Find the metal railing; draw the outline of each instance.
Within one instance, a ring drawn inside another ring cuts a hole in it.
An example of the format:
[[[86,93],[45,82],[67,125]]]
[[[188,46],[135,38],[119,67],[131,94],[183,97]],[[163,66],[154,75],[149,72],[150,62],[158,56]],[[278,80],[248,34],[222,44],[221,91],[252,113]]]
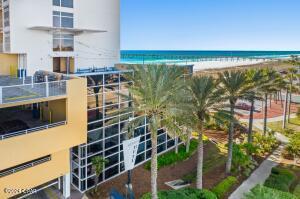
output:
[[[24,165],[17,166],[8,170],[6,170],[2,172],[0,170],[0,178],[3,177],[10,175],[15,173],[26,169],[32,167],[36,166],[43,163],[47,162],[51,160],[51,156],[47,156],[43,158],[41,158],[39,159],[28,163],[22,164]]]
[[[0,104],[4,104],[17,102],[30,100],[39,98],[43,98],[57,96],[66,95],[66,80],[62,80],[60,81],[48,81],[40,83],[34,83],[26,84],[28,82],[24,82],[24,84],[19,85],[16,85],[0,86]]]
[[[63,121],[59,122],[50,124],[37,127],[24,130],[11,133],[6,134],[4,135],[0,135],[0,141],[6,139],[22,135],[24,135],[39,131],[48,129],[53,128],[59,126],[66,125],[67,123],[66,121]]]

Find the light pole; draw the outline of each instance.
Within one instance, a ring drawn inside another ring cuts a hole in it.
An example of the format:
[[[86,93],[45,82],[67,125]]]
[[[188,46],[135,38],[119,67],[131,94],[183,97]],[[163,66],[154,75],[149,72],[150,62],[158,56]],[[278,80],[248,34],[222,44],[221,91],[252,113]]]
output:
[[[128,174],[128,179],[127,184],[128,194],[126,196],[126,198],[133,199],[134,199],[134,196],[132,186],[132,169],[128,169],[127,176]],[[134,128],[132,122],[134,119],[133,117],[129,117],[128,121],[127,132],[127,140],[128,140],[134,137]],[[125,150],[124,147],[123,150]]]

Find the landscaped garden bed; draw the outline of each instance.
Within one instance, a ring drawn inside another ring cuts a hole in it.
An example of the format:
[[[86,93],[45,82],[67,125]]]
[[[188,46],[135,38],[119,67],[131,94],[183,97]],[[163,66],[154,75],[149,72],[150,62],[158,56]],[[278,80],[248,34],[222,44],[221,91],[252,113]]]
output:
[[[247,194],[246,199],[254,199],[258,198],[263,199],[295,199],[300,198],[300,168],[296,166],[292,165],[284,165],[282,164],[272,169],[270,176],[267,178],[263,186],[259,185],[253,188],[249,194]]]

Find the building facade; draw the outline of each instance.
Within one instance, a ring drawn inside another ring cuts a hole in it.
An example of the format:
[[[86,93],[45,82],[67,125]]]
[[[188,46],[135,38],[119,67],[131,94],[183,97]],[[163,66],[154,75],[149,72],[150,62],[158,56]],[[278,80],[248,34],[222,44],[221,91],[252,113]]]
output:
[[[71,167],[70,166],[70,151],[72,147],[85,143],[87,140],[86,119],[86,81],[82,78],[74,78],[65,77],[59,74],[44,72],[38,72],[34,77],[18,78],[6,76],[0,76],[0,154],[1,158],[0,165],[0,198],[20,197],[25,195],[34,193],[46,187],[56,185],[62,190],[62,195],[66,198],[70,196]]]
[[[71,184],[82,193],[94,186],[96,176],[91,161],[94,156],[101,156],[108,160],[97,182],[102,183],[119,175],[124,172],[124,161],[122,143],[126,136],[125,124],[135,115],[126,108],[133,105],[130,98],[121,96],[129,95],[127,87],[133,82],[126,81],[125,74],[132,71],[118,70],[113,66],[120,62],[120,0],[0,0],[0,69],[0,154],[2,158],[0,164],[0,198],[25,195],[22,193],[3,190],[14,188],[21,190],[34,188],[38,190],[56,184],[58,189],[62,189],[63,197],[69,197]],[[151,144],[146,117],[143,122],[135,128],[134,136],[141,136],[137,158],[135,164],[140,165],[151,158]],[[162,129],[158,129],[158,153],[162,153],[173,148],[176,142]],[[22,127],[15,129],[6,129],[16,123]],[[7,117],[13,113],[15,118]],[[40,74],[40,70],[47,71]],[[5,82],[11,82],[8,86]]]
[[[128,82],[125,77],[126,73],[132,72],[124,70],[122,71],[117,70],[111,71],[94,73],[80,74],[81,77],[87,78],[88,85],[87,106],[88,124],[87,128],[88,132],[88,142],[72,149],[72,184],[82,192],[94,187],[96,175],[91,162],[93,157],[98,156],[104,157],[108,162],[104,165],[104,169],[98,180],[100,184],[125,172],[122,142],[126,139],[127,128],[124,128],[129,119],[134,117],[133,113],[129,111],[128,107],[132,106],[132,100],[125,96],[129,96],[128,87],[132,82]],[[137,166],[143,163],[151,158],[151,136],[148,127],[146,117],[140,116],[144,118],[144,122],[135,127],[134,137],[141,136],[141,137],[135,164]],[[168,136],[164,129],[158,129],[158,153],[162,153],[173,148],[175,144],[175,139]]]
[[[27,75],[33,75],[35,71],[39,70],[52,71],[66,73],[74,73],[80,68],[98,66],[111,66],[118,62],[120,58],[120,23],[119,0],[91,0],[87,1],[77,0],[25,0],[21,1],[17,0],[1,0],[0,7],[1,20],[0,31],[0,51],[6,53],[18,55],[18,59],[17,70],[22,70],[26,71]]]

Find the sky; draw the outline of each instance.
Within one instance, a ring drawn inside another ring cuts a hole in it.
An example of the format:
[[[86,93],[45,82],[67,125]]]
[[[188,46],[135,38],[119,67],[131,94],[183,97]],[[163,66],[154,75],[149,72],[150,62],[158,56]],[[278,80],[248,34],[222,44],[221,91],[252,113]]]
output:
[[[300,50],[300,0],[121,0],[121,49],[124,50]]]

